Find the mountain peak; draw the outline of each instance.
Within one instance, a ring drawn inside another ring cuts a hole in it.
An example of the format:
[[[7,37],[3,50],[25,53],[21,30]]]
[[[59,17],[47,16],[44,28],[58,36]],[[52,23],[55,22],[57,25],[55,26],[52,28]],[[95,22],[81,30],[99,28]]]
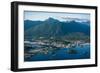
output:
[[[39,21],[26,22],[24,23],[25,33],[25,38],[31,38],[40,36],[45,37],[57,37],[66,36],[70,33],[75,33],[79,32],[86,35],[90,35],[90,26],[86,26],[89,25],[88,23],[86,24],[82,22],[77,22],[73,20],[73,21],[68,22],[66,21],[67,22],[62,22],[56,19],[49,17],[51,18],[49,18],[44,21],[38,22]]]
[[[50,17],[44,21],[51,22],[58,22],[60,21],[51,17]]]

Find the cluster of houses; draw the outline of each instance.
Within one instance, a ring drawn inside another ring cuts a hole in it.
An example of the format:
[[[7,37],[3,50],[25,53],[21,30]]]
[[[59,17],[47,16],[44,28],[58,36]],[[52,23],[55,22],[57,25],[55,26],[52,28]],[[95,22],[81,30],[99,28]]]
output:
[[[69,41],[72,42],[68,44],[64,44],[61,42],[51,42],[47,40],[43,41],[39,40],[37,41],[31,41],[33,42],[28,41],[24,41],[24,45],[27,46],[33,47],[36,46],[54,46],[60,48],[58,47],[65,48],[69,48],[78,46],[82,46],[84,42],[82,41],[77,40],[79,41]]]
[[[54,50],[56,48],[57,49],[58,48],[62,49],[60,48],[74,48],[78,46],[84,47],[82,46],[86,45],[90,43],[86,43],[82,41],[70,41],[70,43],[66,44],[61,43],[63,42],[51,42],[47,40],[43,41],[39,40],[37,41],[30,41],[32,42],[28,41],[24,41],[24,46],[32,48],[30,50],[25,53],[25,57],[30,57],[32,55],[36,55],[34,54],[40,53],[49,54],[47,53],[51,51],[50,50]],[[36,49],[33,49],[34,48]],[[50,48],[51,48],[52,49],[50,49]]]

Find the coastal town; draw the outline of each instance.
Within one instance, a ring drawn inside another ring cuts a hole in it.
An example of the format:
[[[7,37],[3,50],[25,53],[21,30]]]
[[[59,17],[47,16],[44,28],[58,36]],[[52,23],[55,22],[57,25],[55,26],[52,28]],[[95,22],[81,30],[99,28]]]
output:
[[[45,39],[47,40],[42,40],[28,41],[24,41],[24,45],[26,46],[24,46],[26,51],[25,52],[25,56],[26,58],[32,56],[33,56],[40,53],[45,54],[45,55],[49,53],[49,52],[53,52],[59,50],[59,49],[63,49],[64,48],[69,49],[69,52],[66,52],[70,54],[75,54],[78,52],[72,49],[76,47],[81,47],[81,48],[85,46],[85,45],[89,45],[89,43],[87,43],[82,40],[78,40],[72,41],[74,40],[67,40],[59,41],[55,40],[57,41],[51,40],[49,40]]]

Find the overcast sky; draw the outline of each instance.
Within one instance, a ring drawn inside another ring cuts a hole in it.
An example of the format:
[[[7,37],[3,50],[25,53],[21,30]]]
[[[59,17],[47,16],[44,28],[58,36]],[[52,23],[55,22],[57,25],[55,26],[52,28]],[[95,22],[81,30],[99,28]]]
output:
[[[30,11],[24,11],[24,20],[34,20],[32,21],[38,20],[43,21],[49,18],[50,17],[57,19],[61,21],[66,21],[67,18],[72,18],[83,19],[90,20],[90,14],[86,13],[71,13],[57,12],[44,12]]]

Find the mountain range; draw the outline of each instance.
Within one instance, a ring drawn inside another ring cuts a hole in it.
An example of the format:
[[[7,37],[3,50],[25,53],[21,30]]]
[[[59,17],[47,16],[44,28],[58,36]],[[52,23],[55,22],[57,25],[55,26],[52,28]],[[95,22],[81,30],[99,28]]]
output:
[[[61,21],[60,21],[56,19],[50,17],[50,18],[47,19],[43,21],[38,21],[24,20],[24,37],[27,38],[31,38],[32,39],[34,37],[39,37],[37,36],[42,37],[54,37],[61,36],[65,36],[71,33],[78,33],[78,32],[88,36],[90,35],[90,22],[89,21],[87,22],[79,22],[73,21],[75,20],[68,22],[70,21],[63,21],[65,22]]]

